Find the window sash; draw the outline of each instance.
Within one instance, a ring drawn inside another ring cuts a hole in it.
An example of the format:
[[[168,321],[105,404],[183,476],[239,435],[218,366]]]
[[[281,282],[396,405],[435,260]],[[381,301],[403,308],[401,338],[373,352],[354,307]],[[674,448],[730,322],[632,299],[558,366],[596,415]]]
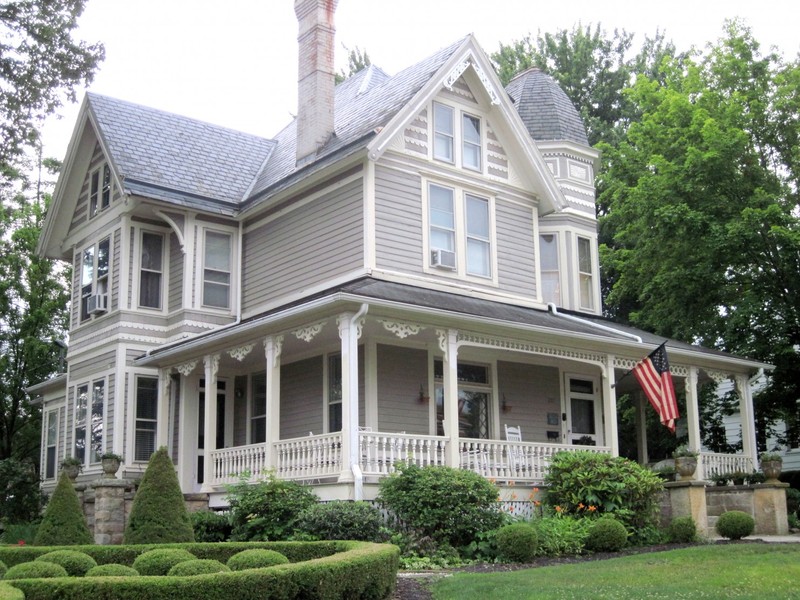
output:
[[[333,354],[328,356],[328,433],[333,432],[340,431],[342,427],[342,362],[340,354]]]
[[[98,463],[103,452],[104,416],[105,390],[105,380],[93,381],[91,416],[90,445],[91,452],[90,455],[90,463]]]
[[[110,205],[111,193],[111,174],[109,165],[105,164],[102,169],[103,173],[101,197],[101,210],[106,208]]]
[[[219,308],[229,308],[230,304],[231,256],[231,234],[207,231],[205,237],[204,265],[203,278],[203,305]]]
[[[542,298],[544,302],[552,302],[558,305],[561,305],[560,290],[560,276],[558,262],[558,238],[556,234],[542,234],[540,237],[540,254],[539,259],[542,290]]]
[[[430,248],[455,252],[455,233],[454,190],[433,184],[429,184],[429,219],[430,223],[429,240]]]
[[[251,420],[250,443],[264,443],[266,440],[266,374],[253,375],[251,385],[252,392],[251,401]]]
[[[474,170],[481,170],[481,161],[482,149],[480,119],[471,115],[466,114],[462,114],[462,165],[466,168]]]
[[[434,132],[433,155],[435,159],[445,161],[450,163],[454,163],[454,109],[448,106],[437,103],[434,103],[433,107],[434,119]]]
[[[47,413],[47,428],[45,454],[45,479],[51,479],[55,478],[56,472],[57,445],[58,421],[58,410],[54,410]]]
[[[148,461],[155,450],[157,426],[158,378],[141,376],[136,378],[136,414],[134,460],[139,461]]]
[[[139,307],[162,309],[161,294],[163,267],[164,241],[163,235],[147,232],[142,232],[141,254]]]
[[[74,438],[73,442],[74,448],[74,456],[84,463],[86,456],[86,422],[89,388],[87,383],[76,388],[74,420]]]
[[[489,204],[487,199],[477,197],[470,194],[465,194],[466,214],[466,229],[467,241],[466,268],[468,274],[484,277],[491,277],[491,249],[489,215]]]
[[[577,237],[578,249],[578,263],[580,304],[581,308],[592,310],[594,306],[593,273],[591,255],[591,241],[587,238]]]
[[[98,211],[98,202],[100,191],[99,179],[100,175],[99,169],[92,172],[90,179],[89,216],[94,217]]]

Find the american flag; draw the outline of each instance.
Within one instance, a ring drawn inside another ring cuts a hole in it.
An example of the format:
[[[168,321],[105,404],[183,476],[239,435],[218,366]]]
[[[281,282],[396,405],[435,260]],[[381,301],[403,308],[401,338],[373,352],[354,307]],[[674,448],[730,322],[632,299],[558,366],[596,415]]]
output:
[[[659,415],[662,424],[669,428],[671,432],[675,434],[675,421],[679,416],[678,407],[665,346],[666,341],[633,368],[633,372],[643,389],[650,403]]]

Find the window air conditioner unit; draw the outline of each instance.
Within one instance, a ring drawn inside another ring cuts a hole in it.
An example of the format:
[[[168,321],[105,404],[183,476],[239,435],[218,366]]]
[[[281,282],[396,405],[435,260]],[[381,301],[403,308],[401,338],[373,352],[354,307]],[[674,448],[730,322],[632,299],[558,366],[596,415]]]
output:
[[[444,250],[433,250],[431,253],[431,266],[451,270],[456,270],[456,257],[455,252]]]
[[[93,315],[101,314],[107,312],[107,294],[98,294],[87,297],[87,310],[88,314]]]

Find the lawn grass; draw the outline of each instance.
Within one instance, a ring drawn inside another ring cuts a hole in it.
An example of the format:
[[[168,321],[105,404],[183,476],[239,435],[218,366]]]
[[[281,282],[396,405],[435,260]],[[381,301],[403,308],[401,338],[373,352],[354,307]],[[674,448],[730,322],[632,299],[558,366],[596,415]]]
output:
[[[432,588],[435,600],[544,599],[608,600],[645,599],[746,599],[763,600],[800,598],[800,544],[748,544],[707,545],[662,552],[635,555],[613,559],[514,571],[483,574],[461,573],[438,581]]]

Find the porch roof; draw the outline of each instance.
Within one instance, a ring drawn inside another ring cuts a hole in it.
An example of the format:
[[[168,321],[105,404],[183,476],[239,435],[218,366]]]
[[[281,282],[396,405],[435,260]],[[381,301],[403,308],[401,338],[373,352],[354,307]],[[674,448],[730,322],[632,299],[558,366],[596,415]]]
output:
[[[640,345],[642,351],[634,350],[634,354],[643,356],[664,341],[663,337],[606,319],[575,312],[546,310],[516,305],[458,294],[364,277],[230,325],[155,349],[136,359],[138,365],[163,365],[182,356],[188,351],[196,352],[205,345],[214,346],[284,321],[306,311],[310,311],[337,303],[363,303],[456,318],[468,316],[500,325],[521,326],[568,337],[584,338],[588,337],[630,349]],[[674,340],[667,340],[667,347],[681,352],[698,353],[755,369],[772,367],[767,364],[711,349]]]

